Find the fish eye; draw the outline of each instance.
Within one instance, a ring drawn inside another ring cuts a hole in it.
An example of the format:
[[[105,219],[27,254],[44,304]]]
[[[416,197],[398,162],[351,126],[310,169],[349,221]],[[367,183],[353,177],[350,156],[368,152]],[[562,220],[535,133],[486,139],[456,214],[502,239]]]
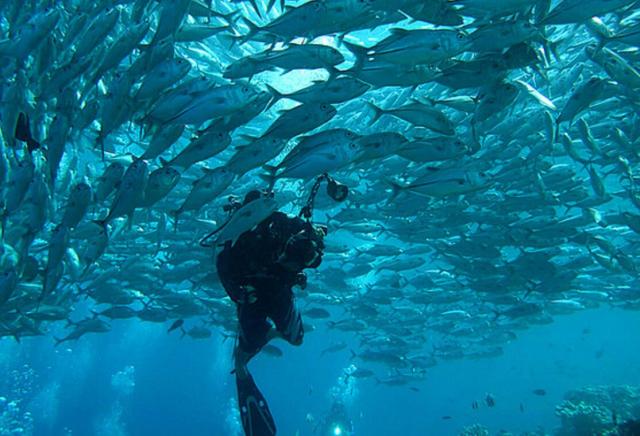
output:
[[[456,35],[457,39],[464,39],[464,34],[460,33],[459,33]]]

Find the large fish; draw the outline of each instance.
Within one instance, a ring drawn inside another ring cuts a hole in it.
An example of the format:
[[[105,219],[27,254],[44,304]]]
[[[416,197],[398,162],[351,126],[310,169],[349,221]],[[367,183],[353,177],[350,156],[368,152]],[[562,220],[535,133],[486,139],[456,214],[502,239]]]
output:
[[[272,198],[260,198],[245,205],[236,211],[232,216],[228,222],[217,235],[216,242],[217,246],[222,246],[225,242],[230,241],[233,245],[240,235],[256,226],[267,218],[277,209],[278,205],[276,201]]]
[[[407,192],[426,197],[443,197],[455,195],[460,195],[486,189],[491,185],[491,181],[490,176],[483,172],[472,170],[467,170],[460,168],[450,168],[446,169],[434,168],[427,168],[427,172],[407,185],[402,186],[394,182],[389,182],[393,190],[392,199],[402,192]]]

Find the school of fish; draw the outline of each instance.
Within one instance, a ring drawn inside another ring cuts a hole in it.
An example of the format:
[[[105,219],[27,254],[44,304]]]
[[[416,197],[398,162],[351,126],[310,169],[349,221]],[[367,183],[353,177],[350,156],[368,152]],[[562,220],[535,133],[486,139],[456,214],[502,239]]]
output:
[[[314,218],[329,225],[322,267],[310,274],[308,288],[297,291],[307,331],[322,323],[336,338],[321,354],[349,352],[358,365],[350,377],[373,377],[390,386],[418,381],[440,360],[499,356],[520,330],[552,322],[555,316],[604,305],[640,310],[637,254],[640,248],[640,118],[640,2],[632,0],[330,0],[292,1],[117,0],[1,0],[0,5],[0,337],[10,340],[48,334],[56,322],[68,327],[56,344],[78,339],[87,333],[106,332],[121,318],[165,324],[195,339],[208,338],[218,330],[231,334],[237,329],[235,308],[218,283],[211,249],[201,247],[198,240],[228,219],[222,207],[252,189],[274,186],[275,198],[262,200],[239,216],[223,238],[232,239],[277,208],[297,213],[307,200],[311,180],[326,172],[350,187],[348,201],[335,204],[322,192],[316,201]],[[357,337],[359,347],[347,346],[349,334]]]

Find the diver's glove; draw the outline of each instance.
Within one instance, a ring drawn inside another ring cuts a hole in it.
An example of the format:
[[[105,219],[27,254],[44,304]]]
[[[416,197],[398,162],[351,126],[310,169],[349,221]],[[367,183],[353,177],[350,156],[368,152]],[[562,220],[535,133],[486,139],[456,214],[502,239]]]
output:
[[[295,285],[299,286],[302,290],[306,289],[308,281],[307,280],[307,275],[303,272],[299,272],[296,276],[294,285]]]

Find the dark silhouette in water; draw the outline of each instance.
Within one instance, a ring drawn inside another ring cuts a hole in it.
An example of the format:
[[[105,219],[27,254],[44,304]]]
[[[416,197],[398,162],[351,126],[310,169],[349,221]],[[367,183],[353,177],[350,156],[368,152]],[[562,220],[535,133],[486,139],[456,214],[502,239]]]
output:
[[[302,270],[309,268],[318,268],[324,248],[323,240],[326,230],[298,217],[291,217],[277,210],[254,228],[241,234],[235,243],[227,241],[217,258],[217,269],[221,282],[231,299],[236,303],[239,322],[239,335],[234,354],[237,391],[243,427],[247,435],[266,435],[275,434],[275,424],[265,400],[247,369],[246,365],[272,338],[281,337],[294,345],[301,345],[304,333],[301,316],[296,307],[292,287],[296,285],[306,286],[306,277]],[[243,206],[262,197],[260,191],[251,191],[245,197]],[[267,319],[268,317],[275,325],[275,329]]]
[[[15,134],[15,138],[19,140],[27,143],[27,147],[30,154],[35,150],[40,148],[40,144],[35,140],[31,134],[29,119],[28,115],[20,111],[16,125]]]

